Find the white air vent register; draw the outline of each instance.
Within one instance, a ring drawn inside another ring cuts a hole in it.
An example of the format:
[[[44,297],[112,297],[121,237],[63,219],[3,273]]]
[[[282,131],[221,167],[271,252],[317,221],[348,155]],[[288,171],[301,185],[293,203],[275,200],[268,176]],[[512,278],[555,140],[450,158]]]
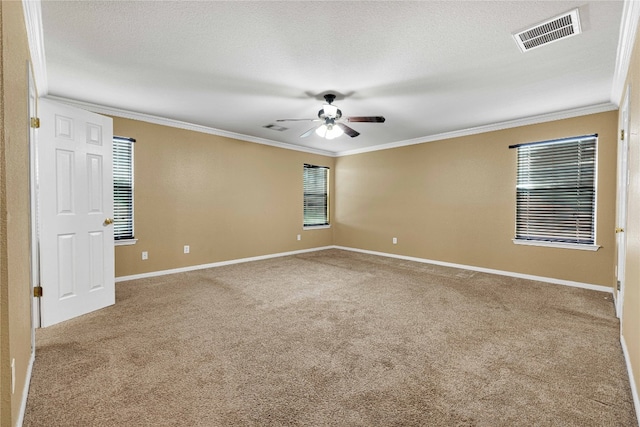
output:
[[[582,33],[579,18],[578,8],[571,11],[550,19],[518,33],[512,34],[522,53],[544,45]]]

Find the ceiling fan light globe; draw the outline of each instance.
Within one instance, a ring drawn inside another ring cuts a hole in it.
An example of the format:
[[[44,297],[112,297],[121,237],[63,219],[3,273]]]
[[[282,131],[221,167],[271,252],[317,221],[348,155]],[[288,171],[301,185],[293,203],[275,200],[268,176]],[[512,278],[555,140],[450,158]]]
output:
[[[323,138],[325,138],[327,131],[327,126],[323,124],[319,127],[315,131],[317,135]]]
[[[327,131],[325,139],[333,139],[343,135],[344,131],[338,126],[331,126]]]

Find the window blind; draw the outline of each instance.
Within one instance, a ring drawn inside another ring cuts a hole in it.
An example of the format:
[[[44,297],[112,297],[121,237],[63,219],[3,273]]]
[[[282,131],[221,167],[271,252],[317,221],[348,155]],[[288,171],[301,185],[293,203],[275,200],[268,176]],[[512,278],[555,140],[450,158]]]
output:
[[[304,173],[303,177],[304,187],[304,215],[303,226],[312,226],[329,225],[328,204],[328,172],[330,168],[305,164],[303,169]]]
[[[133,220],[133,147],[134,139],[114,136],[113,141],[113,165],[114,205],[114,240],[134,239]]]
[[[509,148],[517,148],[517,175],[516,240],[547,241],[591,245],[595,244],[595,212],[596,190],[595,186],[596,164],[596,150],[597,134],[587,136],[513,146]]]

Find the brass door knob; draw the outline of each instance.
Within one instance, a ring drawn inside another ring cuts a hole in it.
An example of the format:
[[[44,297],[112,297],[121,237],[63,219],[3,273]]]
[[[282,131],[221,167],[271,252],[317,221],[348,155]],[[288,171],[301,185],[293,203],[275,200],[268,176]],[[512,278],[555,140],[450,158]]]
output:
[[[103,224],[106,226],[107,225],[109,225],[113,223],[114,222],[113,219],[109,218],[105,219]]]
[[[615,227],[615,233],[619,233],[624,232],[624,229],[622,228],[617,227],[616,229]]]

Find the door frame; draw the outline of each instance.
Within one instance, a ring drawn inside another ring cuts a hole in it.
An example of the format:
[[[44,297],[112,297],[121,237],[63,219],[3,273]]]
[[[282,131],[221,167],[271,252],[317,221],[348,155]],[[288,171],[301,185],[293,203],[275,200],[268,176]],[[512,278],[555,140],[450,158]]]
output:
[[[620,319],[622,328],[622,315],[624,298],[626,269],[626,228],[628,221],[627,214],[628,198],[629,168],[628,164],[629,134],[630,86],[627,87],[623,94],[623,99],[620,106],[619,115],[618,144],[617,169],[616,208],[616,249],[615,270],[616,288],[614,294],[616,298],[615,300],[616,316]]]
[[[31,336],[32,354],[35,354],[35,331],[40,325],[39,298],[34,298],[34,288],[39,286],[40,279],[38,233],[38,206],[36,148],[37,132],[37,128],[31,125],[31,118],[37,118],[37,93],[31,63],[28,63],[28,118],[27,122],[29,127],[29,181],[30,203],[30,287],[29,291],[31,300]]]

